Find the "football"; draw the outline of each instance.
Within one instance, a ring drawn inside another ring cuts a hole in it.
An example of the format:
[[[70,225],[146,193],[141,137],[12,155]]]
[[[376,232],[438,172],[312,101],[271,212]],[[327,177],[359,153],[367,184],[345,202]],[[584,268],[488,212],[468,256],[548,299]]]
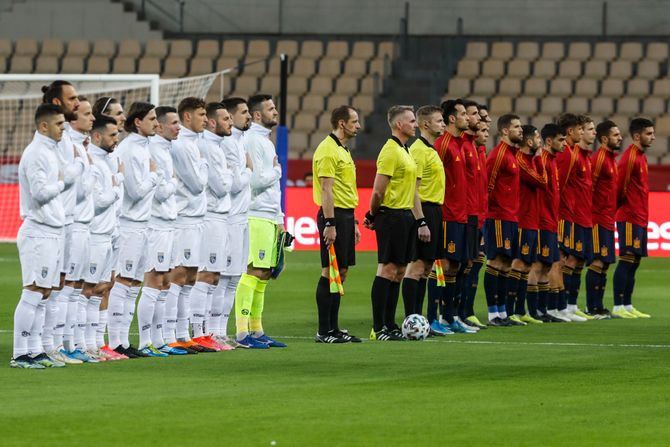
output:
[[[409,340],[424,340],[428,337],[430,330],[430,325],[428,321],[424,316],[417,314],[413,314],[406,317],[402,325],[402,333],[405,338]]]

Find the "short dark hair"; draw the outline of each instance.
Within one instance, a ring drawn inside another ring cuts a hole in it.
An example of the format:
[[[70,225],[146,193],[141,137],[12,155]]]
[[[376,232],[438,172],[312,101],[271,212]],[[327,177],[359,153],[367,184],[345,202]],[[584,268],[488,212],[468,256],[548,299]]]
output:
[[[258,94],[250,97],[247,102],[249,109],[250,113],[256,112],[261,110],[261,104],[266,101],[273,99],[272,95],[266,94]]]
[[[64,80],[57,80],[48,85],[42,86],[41,90],[43,93],[42,103],[52,103],[54,99],[58,98],[58,99],[62,100],[63,91],[63,87],[73,85],[69,82]]]
[[[135,119],[144,119],[149,112],[154,109],[154,105],[150,103],[144,102],[135,102],[131,104],[128,113],[127,118],[124,124],[124,129],[128,132],[137,132],[137,129],[134,123]]]
[[[613,121],[609,120],[605,120],[596,126],[596,142],[600,143],[602,137],[608,137],[611,129],[618,126]]]
[[[480,107],[478,103],[472,100],[468,99],[461,99],[463,105],[466,109],[470,107],[476,107],[478,110],[479,112]]]
[[[629,128],[629,132],[631,137],[635,134],[639,134],[645,129],[649,127],[654,127],[654,123],[649,119],[640,117],[641,118],[634,118],[631,122]]]
[[[92,110],[93,114],[97,116],[105,113],[110,104],[117,104],[120,102],[116,98],[108,96],[104,96],[97,99],[93,105]]]
[[[347,105],[343,105],[334,109],[331,114],[330,122],[333,130],[335,130],[340,120],[344,120],[345,122],[349,120],[351,116],[351,111],[357,111],[352,107]]]
[[[161,122],[164,122],[168,113],[177,113],[177,111],[174,107],[168,106],[159,106],[155,108],[157,119],[157,120]]]
[[[535,126],[528,124],[522,126],[522,132],[523,144],[525,144],[526,140],[530,138],[533,138],[534,134],[537,132],[537,128]]]
[[[63,110],[59,105],[53,104],[49,102],[41,104],[37,107],[35,114],[34,119],[36,125],[46,120],[52,116],[60,114],[64,114]]]
[[[193,97],[187,97],[182,99],[178,105],[177,109],[180,120],[184,120],[184,115],[186,112],[190,112],[194,111],[199,108],[203,108],[204,109],[206,105],[205,101],[201,98]]]
[[[236,112],[239,105],[242,104],[247,104],[246,100],[240,97],[229,97],[231,98],[226,98],[221,101],[221,102],[227,110],[228,112],[232,114]]]
[[[570,113],[563,113],[558,117],[557,124],[561,129],[563,134],[567,136],[567,130],[571,128],[575,127],[581,124],[578,116],[574,114]]]
[[[582,114],[578,116],[578,121],[580,126],[583,126],[589,123],[590,123],[594,122],[592,118],[588,115],[584,114]]]
[[[445,122],[448,122],[448,116],[455,115],[456,111],[456,105],[465,105],[461,99],[452,99],[448,100],[442,102],[440,106]]]
[[[115,127],[118,125],[115,119],[107,115],[101,114],[96,114],[95,119],[91,132],[99,131],[104,129],[108,125],[112,125]]]
[[[546,141],[547,138],[555,138],[560,135],[565,135],[565,134],[559,125],[554,123],[548,123],[543,126],[541,130],[541,136],[543,141]]]
[[[442,109],[438,106],[432,105],[426,105],[419,108],[416,113],[416,117],[418,121],[422,121],[427,119],[435,113],[441,113]]]
[[[224,105],[220,102],[209,102],[211,103],[207,103],[205,108],[206,110],[207,118],[210,119],[215,119],[217,110],[226,109]]]
[[[499,118],[497,122],[497,128],[499,132],[503,129],[508,129],[510,126],[513,120],[520,120],[519,116],[515,114],[508,113],[501,116]]]

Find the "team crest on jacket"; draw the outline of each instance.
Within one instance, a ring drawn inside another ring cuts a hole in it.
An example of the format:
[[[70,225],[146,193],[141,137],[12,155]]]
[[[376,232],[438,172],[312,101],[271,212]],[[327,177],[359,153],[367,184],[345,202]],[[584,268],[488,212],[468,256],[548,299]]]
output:
[[[547,257],[549,256],[550,252],[550,250],[548,246],[546,245],[542,247],[542,256],[546,258]]]
[[[504,241],[504,247],[506,250],[510,250],[511,248],[511,243],[509,239],[507,237]]]
[[[525,242],[521,248],[521,254],[523,255],[527,255],[529,254],[530,248],[528,244],[526,243]]]
[[[216,263],[217,256],[216,253],[210,253],[209,257],[209,261],[211,265],[212,264]]]
[[[125,262],[125,267],[126,271],[131,271],[133,267],[133,262],[129,260]]]
[[[570,243],[570,241],[569,237],[565,237],[564,241],[564,245],[567,247],[569,247]]]
[[[158,252],[157,255],[157,259],[158,263],[163,263],[163,262],[165,258],[164,252]]]
[[[265,250],[259,250],[259,259],[262,260],[265,258]]]
[[[41,273],[41,277],[45,279],[48,274],[48,267],[42,267]]]
[[[191,254],[191,250],[189,249],[184,249],[184,259],[188,260],[189,259],[190,259]]]
[[[95,274],[97,270],[97,264],[95,263],[91,263],[89,267],[89,271],[91,275]]]
[[[449,253],[455,253],[456,249],[456,246],[454,242],[452,241],[450,241],[448,245],[447,249]]]
[[[583,245],[581,241],[577,241],[575,244],[575,251],[580,252],[584,251],[583,250]]]
[[[600,252],[601,252],[601,256],[605,257],[608,256],[608,247],[606,246],[602,246]]]
[[[633,242],[633,248],[638,249],[640,248],[640,240],[639,238],[635,238]]]

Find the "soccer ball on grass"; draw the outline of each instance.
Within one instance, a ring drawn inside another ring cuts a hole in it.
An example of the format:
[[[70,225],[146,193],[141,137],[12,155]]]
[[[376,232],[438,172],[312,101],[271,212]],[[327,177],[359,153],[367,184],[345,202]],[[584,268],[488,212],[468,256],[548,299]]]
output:
[[[430,330],[430,325],[428,321],[424,316],[417,314],[411,314],[405,318],[402,324],[402,333],[405,338],[409,340],[424,340],[428,337]]]

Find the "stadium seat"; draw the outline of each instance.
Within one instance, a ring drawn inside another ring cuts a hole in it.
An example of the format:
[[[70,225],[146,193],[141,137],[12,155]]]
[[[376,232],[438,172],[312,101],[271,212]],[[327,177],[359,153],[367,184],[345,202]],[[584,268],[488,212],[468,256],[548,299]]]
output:
[[[279,93],[280,83],[280,78],[277,76],[265,76],[261,78],[260,85],[260,91],[266,93],[275,95]]]
[[[565,45],[561,42],[544,42],[542,49],[542,54],[541,58],[545,60],[552,61],[556,62],[563,59],[565,55]]]
[[[514,108],[509,110],[514,110],[515,113],[526,115],[534,115],[538,110],[538,104],[537,98],[527,97],[520,97],[515,100],[514,104]]]
[[[139,58],[142,53],[141,45],[139,41],[135,39],[124,39],[119,43],[118,52],[118,57],[128,57],[136,59]]]
[[[290,135],[289,144],[289,159],[299,159],[302,153],[304,152],[308,145],[308,133],[299,131],[291,131]]]
[[[213,64],[212,60],[208,55],[203,57],[196,57],[191,60],[189,73],[191,76],[198,75],[208,74],[213,72]]]
[[[503,60],[495,59],[490,59],[483,62],[481,69],[482,76],[497,79],[499,79],[503,77],[505,73],[505,63]]]
[[[662,136],[666,136],[664,137],[670,136],[670,116],[665,115],[657,118],[655,122],[655,130],[657,135]]]
[[[112,72],[116,74],[131,74],[135,73],[136,69],[136,62],[134,57],[126,56],[118,56],[113,62]]]
[[[630,80],[626,84],[626,95],[638,98],[640,98],[648,96],[650,91],[650,81],[645,79],[635,78]]]
[[[654,81],[653,86],[653,96],[666,97],[670,96],[670,79],[662,79]]]
[[[531,124],[537,128],[540,129],[546,124],[555,121],[555,117],[553,115],[549,115],[539,114],[540,115],[536,115],[530,119],[530,124]]]
[[[333,59],[327,56],[319,62],[318,73],[320,75],[330,76],[335,78],[339,76],[342,72],[342,63],[340,59]]]
[[[288,94],[287,97],[287,110],[291,111],[292,110],[294,111],[299,110],[300,106],[300,96],[296,95]]]
[[[503,96],[492,97],[489,108],[491,114],[495,116],[499,116],[503,114],[508,113],[513,110],[512,103],[512,98]]]
[[[383,78],[391,74],[391,66],[390,62],[384,59],[375,59],[370,62],[370,73],[372,74],[376,73]]]
[[[281,66],[281,62],[280,58],[278,56],[274,57],[273,57],[268,60],[268,69],[267,74],[274,75],[279,75],[280,73]],[[290,58],[289,60],[289,74],[290,72]]]
[[[348,75],[359,76],[363,76],[367,74],[367,62],[362,59],[357,59],[351,58],[345,61],[344,68],[344,74]]]
[[[609,78],[602,81],[601,88],[601,95],[612,98],[617,98],[623,95],[624,91],[624,82],[620,79]]]
[[[161,59],[158,57],[152,56],[146,57],[139,59],[137,73],[140,74],[161,74]]]
[[[215,66],[216,71],[221,71],[227,69],[232,69],[237,68],[239,64],[239,60],[237,58],[233,57],[222,56],[217,59]]]
[[[307,94],[302,99],[302,105],[300,109],[302,111],[306,111],[316,113],[316,112],[321,113],[324,109],[324,99],[322,95],[312,94]]]
[[[481,61],[485,60],[488,56],[488,42],[468,42],[466,46],[465,54],[464,59],[468,60]]]
[[[358,41],[353,43],[350,59],[353,60],[359,60],[367,61],[371,60],[374,56],[374,43],[367,41]]]
[[[36,39],[28,38],[21,38],[16,40],[13,55],[16,56],[23,56],[33,58],[38,54],[38,43]]]
[[[12,41],[10,39],[0,38],[0,58],[6,58],[12,55],[13,49]]]
[[[298,76],[310,77],[314,75],[316,71],[316,67],[315,60],[307,58],[299,57],[294,61],[292,70],[292,74]]]
[[[267,65],[265,60],[250,56],[241,62],[243,66],[242,68],[243,72],[248,75],[253,75],[259,77],[267,73]]]
[[[57,57],[53,56],[39,56],[35,62],[35,73],[40,73],[51,74],[59,72],[59,61]]]
[[[478,95],[489,96],[496,94],[496,84],[495,80],[488,78],[483,78],[483,77],[475,80],[473,84],[473,93]]]
[[[351,103],[349,96],[336,94],[327,98],[326,105],[326,110],[331,111],[338,107],[342,105],[346,105]]]
[[[235,82],[234,87],[235,91],[239,96],[240,94],[244,97],[248,97],[258,92],[258,79],[254,76],[246,76],[242,75],[235,78]]]
[[[541,79],[550,79],[556,76],[556,62],[552,60],[548,60],[543,58],[544,59],[540,59],[533,64],[533,71],[532,78]]]
[[[578,114],[585,113],[588,111],[588,99],[583,97],[571,97],[566,99],[565,107],[565,111]]]
[[[51,38],[49,39],[45,39],[42,43],[40,54],[40,56],[53,57],[57,59],[63,56],[65,49],[64,42],[60,39]]]
[[[583,62],[587,60],[591,57],[591,44],[587,42],[571,42],[569,45],[567,60],[572,60],[579,61]]]
[[[325,57],[329,58],[338,59],[343,59],[349,57],[349,47],[348,42],[344,41],[329,41],[327,44]]]
[[[595,97],[598,93],[598,81],[593,79],[578,79],[575,84],[575,93],[577,96],[590,98]]]
[[[358,84],[358,79],[354,77],[344,76],[337,79],[335,86],[335,93],[340,94],[345,94],[351,96],[357,93],[359,89]]]
[[[645,60],[652,61],[666,61],[669,55],[668,46],[668,42],[653,42],[648,44],[646,53]]]
[[[288,78],[287,83],[287,93],[300,96],[306,93],[308,89],[307,84],[307,77],[294,75]]]
[[[81,57],[77,56],[65,56],[61,63],[61,73],[68,74],[80,74],[84,72],[84,61]]]
[[[325,113],[321,113],[321,114],[317,120],[317,127],[320,131],[329,132],[331,131],[330,114],[329,112],[323,112]]]
[[[86,58],[90,53],[91,47],[89,41],[84,39],[76,39],[74,40],[70,40],[67,45],[67,51],[65,57],[73,57]]]
[[[514,55],[514,50],[513,43],[508,41],[501,42],[493,42],[491,46],[491,50],[489,60],[496,60],[507,61],[511,59]]]
[[[269,57],[270,53],[270,45],[268,40],[262,39],[258,39],[249,41],[247,52],[247,57],[256,59],[265,58]]]
[[[618,114],[632,115],[636,115],[640,113],[640,100],[636,98],[628,97],[624,97],[617,100],[616,110]]]
[[[377,49],[377,57],[383,59],[387,58],[391,59],[395,57],[396,48],[393,42],[380,42]]]
[[[314,152],[318,146],[325,138],[330,132],[330,129],[326,131],[319,130],[310,134],[308,143],[303,154],[302,153],[303,158],[311,158],[311,156]],[[309,157],[306,156],[309,155]]]
[[[549,91],[551,95],[563,98],[570,97],[573,93],[573,82],[571,79],[559,78],[550,81],[550,86]]]
[[[364,94],[359,94],[353,98],[351,103],[353,107],[360,111],[362,116],[371,114],[374,109],[374,100],[373,96]]]
[[[536,97],[541,97],[547,94],[547,81],[544,79],[529,78],[524,83],[524,94]]]
[[[245,56],[245,42],[242,40],[224,40],[223,43],[221,55],[227,57],[233,57],[239,59]]]
[[[605,116],[614,112],[614,108],[613,99],[600,96],[591,100],[590,113],[597,114]]]
[[[298,55],[298,42],[294,40],[279,40],[277,44],[275,52],[278,55],[283,53],[290,57],[294,57]]]
[[[473,79],[477,78],[480,74],[480,62],[472,60],[464,60],[459,61],[456,72],[458,76],[469,79]]]
[[[167,56],[168,52],[168,45],[167,41],[160,39],[153,39],[146,42],[145,48],[144,57],[153,57],[157,58],[161,60]]]
[[[632,75],[632,64],[630,61],[620,60],[615,61],[611,62],[609,71],[608,76],[614,79],[629,79]]]
[[[540,53],[540,48],[537,42],[523,41],[518,43],[515,56],[517,60],[534,61],[539,57]]]
[[[604,78],[608,75],[607,64],[604,60],[591,60],[586,62],[584,70],[584,77],[591,79],[597,79],[599,80]]]
[[[10,62],[9,71],[11,73],[24,73],[28,74],[33,72],[33,67],[34,65],[32,56],[24,56],[16,55],[12,57]]]
[[[169,58],[178,58],[184,60],[191,58],[193,54],[193,44],[191,40],[183,39],[179,39],[170,41],[170,45]]]
[[[314,94],[318,94],[323,96],[327,96],[333,92],[333,81],[332,77],[328,76],[319,76],[312,79],[310,83],[310,93]]]
[[[507,63],[507,78],[526,78],[530,75],[531,69],[531,61],[527,60],[514,59]]]
[[[615,59],[617,51],[616,44],[612,42],[599,42],[595,44],[593,55],[593,59],[597,61],[610,61]]]
[[[505,78],[500,80],[498,87],[498,93],[503,96],[516,97],[520,95],[522,91],[521,80],[512,78]]]
[[[447,93],[451,96],[457,97],[461,97],[468,96],[471,92],[471,80],[467,79],[455,77],[450,79],[448,84]],[[508,81],[506,79],[501,82]]]
[[[87,62],[87,73],[94,74],[106,74],[110,72],[110,59],[106,56],[102,56],[92,55]]]
[[[547,97],[540,100],[540,110],[542,114],[557,116],[559,114],[565,112],[564,102],[562,98],[554,97]]]
[[[643,100],[641,109],[641,113],[648,116],[658,116],[667,113],[665,99],[657,97],[650,97]]]
[[[582,63],[577,60],[565,60],[559,63],[558,76],[563,78],[578,79],[581,75],[582,67]]]
[[[360,93],[369,94],[373,94],[377,95],[381,90],[380,81],[377,77],[373,76],[366,76],[360,80]]]
[[[219,42],[218,40],[210,39],[202,39],[197,41],[196,49],[194,58],[207,58],[211,60],[215,59],[219,56],[221,52]]]
[[[660,66],[658,61],[650,60],[643,60],[638,63],[637,66],[636,76],[637,78],[649,80],[658,78],[660,75]]]
[[[299,112],[294,116],[293,123],[293,129],[307,131],[312,131],[316,125],[316,121],[313,113],[305,112]]]
[[[165,61],[162,76],[169,78],[176,78],[185,76],[187,69],[187,61],[185,58],[177,56],[169,56]]]
[[[111,58],[115,55],[116,51],[116,43],[112,40],[106,39],[101,40],[96,40],[93,45],[93,49],[91,55],[93,57],[102,57]]]
[[[300,57],[310,59],[319,59],[323,56],[324,52],[323,44],[321,41],[311,40],[305,40],[302,44],[300,53]]]
[[[620,50],[619,59],[627,61],[636,62],[643,58],[643,48],[642,43],[638,42],[625,42],[621,45]]]

